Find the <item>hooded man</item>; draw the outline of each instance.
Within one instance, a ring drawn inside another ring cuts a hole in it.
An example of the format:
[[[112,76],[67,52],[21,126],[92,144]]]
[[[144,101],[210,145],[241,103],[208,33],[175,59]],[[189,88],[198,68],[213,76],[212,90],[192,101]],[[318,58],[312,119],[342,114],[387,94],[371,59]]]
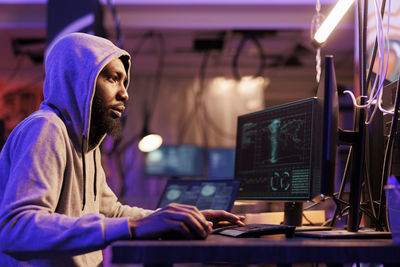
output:
[[[116,135],[121,130],[120,120],[129,96],[127,92],[130,76],[130,55],[107,40],[102,38],[82,33],[74,33],[61,38],[51,49],[46,59],[45,68],[44,98],[39,110],[31,115],[19,124],[10,135],[0,155],[0,266],[99,266],[102,262],[102,250],[113,241],[126,239],[147,239],[158,238],[173,232],[178,233],[183,238],[205,238],[212,228],[212,222],[225,221],[242,224],[243,217],[239,217],[227,212],[210,210],[199,211],[193,206],[174,204],[155,211],[122,205],[107,184],[105,174],[101,164],[100,144],[107,134]]]

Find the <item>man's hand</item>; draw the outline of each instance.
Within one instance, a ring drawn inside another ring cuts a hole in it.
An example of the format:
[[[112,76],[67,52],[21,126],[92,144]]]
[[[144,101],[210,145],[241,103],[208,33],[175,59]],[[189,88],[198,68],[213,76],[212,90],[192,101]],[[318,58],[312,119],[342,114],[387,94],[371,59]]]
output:
[[[202,210],[201,212],[206,219],[211,222],[212,222],[214,227],[229,225],[231,224],[244,225],[245,216],[238,216],[223,210]]]
[[[138,220],[131,219],[129,223],[133,238],[136,239],[152,239],[159,238],[167,234],[173,233],[178,236],[179,239],[204,239],[212,229],[210,224],[202,213],[194,206],[173,203],[157,211],[150,215]],[[216,215],[212,212],[206,212],[209,216]]]

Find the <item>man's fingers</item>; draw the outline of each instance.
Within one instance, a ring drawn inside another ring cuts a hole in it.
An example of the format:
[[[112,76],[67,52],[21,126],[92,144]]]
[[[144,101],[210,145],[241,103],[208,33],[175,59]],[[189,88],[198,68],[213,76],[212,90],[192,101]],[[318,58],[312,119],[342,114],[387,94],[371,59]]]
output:
[[[153,239],[159,237],[170,239],[182,239],[205,238],[208,234],[195,219],[189,215],[170,210],[164,211],[160,210],[139,220],[130,219],[129,224],[134,239]]]
[[[185,239],[193,239],[194,237],[192,233],[188,227],[182,222],[173,220],[172,220],[169,222],[171,227],[170,228],[165,234],[163,234],[161,238],[164,239],[170,239],[174,240]]]
[[[195,206],[180,204],[173,203],[167,206],[168,207],[175,211],[179,213],[185,213],[189,214],[195,218],[195,219],[207,233],[211,231],[213,229],[212,228],[209,223],[204,216]]]
[[[193,234],[200,237],[204,238],[207,236],[210,227],[207,222],[207,228],[205,228],[203,224],[191,213],[190,212],[174,211],[169,211],[171,210],[165,212],[168,219],[169,220],[173,220],[181,222],[183,222],[183,226],[184,226],[188,227],[188,231]]]
[[[150,215],[138,220],[133,221],[130,225],[133,237],[139,239],[145,239],[159,237],[170,236],[175,239],[182,239],[205,238],[212,229],[213,222],[217,224],[222,221],[225,223],[243,224],[244,217],[237,216],[231,213],[224,211],[208,210],[200,212],[196,207],[188,205],[178,204],[169,204],[169,205],[156,211]]]
[[[209,220],[215,223],[220,223],[218,222],[226,221],[231,223],[240,225],[244,225],[245,216],[238,216],[236,215],[223,210],[203,210],[201,212],[207,220]]]

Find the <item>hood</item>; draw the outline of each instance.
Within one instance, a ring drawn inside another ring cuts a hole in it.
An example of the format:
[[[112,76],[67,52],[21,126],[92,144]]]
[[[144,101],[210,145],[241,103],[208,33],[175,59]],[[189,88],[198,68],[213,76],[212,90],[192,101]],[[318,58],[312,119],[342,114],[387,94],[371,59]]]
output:
[[[73,33],[65,36],[56,42],[48,53],[45,63],[45,79],[43,92],[44,98],[40,108],[43,109],[50,108],[56,111],[64,121],[71,139],[75,146],[84,152],[88,152],[88,143],[90,124],[92,102],[96,85],[97,78],[102,69],[110,62],[117,58],[121,58],[126,69],[128,81],[125,88],[128,87],[130,76],[130,55],[124,50],[117,47],[107,39],[83,33]]]

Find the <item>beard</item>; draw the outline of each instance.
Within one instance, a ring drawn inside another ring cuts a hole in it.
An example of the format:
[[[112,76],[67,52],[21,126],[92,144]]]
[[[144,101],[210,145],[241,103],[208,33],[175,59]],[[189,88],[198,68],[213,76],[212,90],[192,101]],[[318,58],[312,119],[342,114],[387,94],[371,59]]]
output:
[[[108,134],[115,138],[121,134],[122,130],[122,126],[121,119],[112,117],[109,113],[109,109],[98,96],[97,98],[96,94],[95,94],[92,105],[91,124],[89,136],[89,145],[93,148],[97,144],[104,134]]]

